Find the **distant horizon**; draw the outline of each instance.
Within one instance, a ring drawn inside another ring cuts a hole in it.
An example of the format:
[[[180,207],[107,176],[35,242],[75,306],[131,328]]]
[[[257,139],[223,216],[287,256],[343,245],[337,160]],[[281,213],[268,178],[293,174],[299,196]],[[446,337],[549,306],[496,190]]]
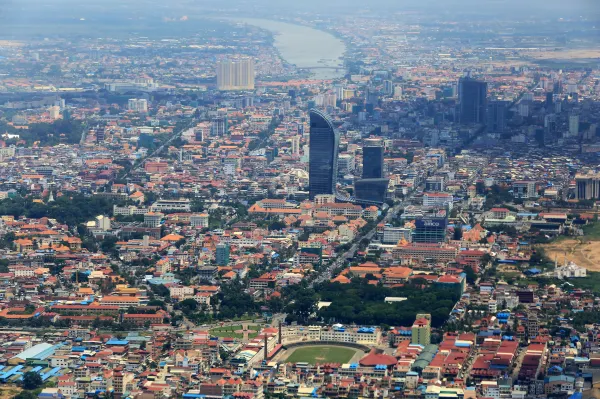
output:
[[[595,0],[575,0],[567,2],[560,0],[401,0],[394,1],[386,0],[372,0],[368,2],[353,0],[305,0],[301,2],[270,0],[223,0],[216,3],[212,0],[173,0],[166,4],[157,0],[121,0],[91,1],[83,2],[78,0],[5,0],[0,5],[0,15],[8,13],[25,18],[29,12],[40,12],[47,8],[51,8],[56,12],[76,13],[91,10],[101,11],[106,14],[117,13],[127,10],[135,11],[137,15],[150,15],[158,11],[173,11],[188,10],[192,12],[202,10],[221,10],[226,12],[228,8],[239,7],[251,12],[256,11],[262,12],[264,7],[275,12],[286,10],[294,11],[301,10],[316,13],[333,11],[342,14],[352,13],[353,11],[377,9],[403,11],[418,10],[432,12],[439,16],[459,13],[478,14],[487,14],[491,13],[510,14],[512,18],[518,18],[526,13],[534,12],[539,16],[553,14],[557,17],[577,15],[588,18],[600,18],[600,4]]]
[[[165,37],[193,35],[204,27],[226,34],[227,29],[223,23],[208,21],[220,17],[278,19],[282,18],[312,20],[321,18],[325,20],[346,17],[371,17],[382,21],[410,23],[414,12],[414,23],[423,24],[445,22],[463,22],[482,29],[485,22],[505,22],[528,34],[532,32],[549,35],[559,33],[552,28],[548,31],[536,31],[537,27],[526,24],[533,20],[550,21],[558,24],[561,18],[573,25],[564,29],[573,32],[585,29],[585,35],[600,38],[600,5],[593,0],[576,0],[566,3],[559,0],[486,0],[482,2],[478,0],[375,0],[368,2],[353,0],[306,0],[302,2],[267,0],[223,0],[217,3],[212,0],[176,0],[166,3],[156,0],[114,0],[81,2],[77,0],[4,0],[0,6],[0,38],[28,38],[46,36],[123,36],[133,33]]]

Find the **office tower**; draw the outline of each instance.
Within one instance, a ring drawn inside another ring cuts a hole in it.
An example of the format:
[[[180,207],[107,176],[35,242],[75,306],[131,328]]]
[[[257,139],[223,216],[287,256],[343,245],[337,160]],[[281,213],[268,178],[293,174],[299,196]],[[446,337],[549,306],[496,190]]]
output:
[[[415,220],[415,228],[413,234],[413,242],[418,243],[440,243],[445,242],[447,225],[447,219],[443,217],[423,217]]]
[[[554,112],[560,114],[562,111],[562,102],[560,101],[558,101],[554,103]]]
[[[556,124],[557,126],[556,119],[556,115],[554,114],[550,114],[545,116],[544,120],[544,124],[545,132],[549,135],[553,135],[556,131]]]
[[[354,172],[355,168],[355,158],[354,154],[345,153],[338,156],[338,174],[342,175]]]
[[[249,107],[253,107],[254,105],[254,97],[245,97],[243,100],[243,106],[244,108]]]
[[[431,314],[417,314],[416,319],[412,327],[411,342],[412,344],[423,345],[429,345],[431,342]]]
[[[334,194],[336,187],[337,168],[339,140],[339,134],[333,125],[331,118],[327,115],[313,108],[310,112],[310,132],[309,155],[309,198],[313,200],[315,196],[321,194]]]
[[[531,101],[531,102],[535,100],[535,98],[534,93],[530,92],[528,92],[523,94],[521,101]]]
[[[487,83],[473,79],[469,77],[460,78],[458,85],[459,107],[459,112],[460,122],[466,124],[474,123],[479,124],[486,122],[486,111]]]
[[[493,101],[489,103],[487,113],[487,131],[494,133],[501,133],[505,131],[506,127],[506,117],[508,109],[509,103],[506,101]]]
[[[254,67],[254,60],[250,58],[239,58],[219,62],[217,65],[217,90],[254,90],[254,85],[255,72]]]
[[[384,150],[382,146],[378,145],[368,145],[363,148],[363,168],[362,179],[379,179],[384,177],[383,172],[384,154]]]
[[[584,135],[584,139],[593,139],[596,137],[598,130],[598,125],[596,124],[591,124],[589,128]]]
[[[425,191],[430,192],[443,192],[445,189],[445,182],[443,177],[441,176],[434,176],[427,178],[425,184]]]
[[[553,105],[553,92],[546,92],[546,96],[545,105],[547,109],[551,109],[551,108]]]
[[[299,156],[300,154],[300,136],[295,136],[291,138],[291,151],[294,156]]]
[[[341,99],[344,100],[353,98],[355,95],[355,90],[351,89],[344,89],[343,91],[343,95]]]
[[[569,118],[569,132],[568,136],[571,137],[577,137],[579,133],[579,115],[571,115]]]
[[[216,247],[216,264],[220,266],[225,266],[229,264],[230,256],[230,248],[229,244],[225,243],[219,243]]]
[[[105,138],[105,133],[106,129],[105,127],[101,127],[97,129],[96,128],[95,134],[96,138],[96,142],[104,142]]]
[[[556,81],[553,86],[553,92],[554,94],[558,94],[562,93],[563,85],[562,86],[562,81],[558,80],[560,81]]]
[[[383,204],[385,201],[389,184],[389,179],[385,178],[369,178],[365,179],[360,179],[355,181],[354,186],[355,197],[358,203],[365,203],[369,204],[372,203]]]
[[[394,91],[394,85],[393,81],[389,80],[385,80],[384,83],[384,93],[387,95],[392,95]]]
[[[339,84],[335,85],[334,84],[333,89],[335,94],[337,98],[343,100],[344,98],[344,86]]]
[[[135,112],[144,113],[148,112],[148,103],[146,99],[129,99],[128,102],[128,109]]]
[[[228,132],[228,122],[226,117],[216,117],[212,119],[211,124],[211,136],[216,137],[221,137],[225,136]]]
[[[379,94],[377,90],[370,87],[366,89],[365,94],[365,100],[366,104],[375,105],[379,104]]]
[[[579,200],[600,199],[600,173],[595,173],[589,172],[587,173],[577,173],[575,177],[576,183],[576,198]]]

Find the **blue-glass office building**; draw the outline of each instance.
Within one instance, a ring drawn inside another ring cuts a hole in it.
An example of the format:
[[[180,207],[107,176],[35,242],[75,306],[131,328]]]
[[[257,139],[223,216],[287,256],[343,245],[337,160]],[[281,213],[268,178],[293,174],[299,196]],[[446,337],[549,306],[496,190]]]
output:
[[[333,125],[331,118],[326,114],[313,108],[310,113],[309,178],[309,198],[313,200],[316,195],[325,194],[335,194],[338,159],[339,134]]]

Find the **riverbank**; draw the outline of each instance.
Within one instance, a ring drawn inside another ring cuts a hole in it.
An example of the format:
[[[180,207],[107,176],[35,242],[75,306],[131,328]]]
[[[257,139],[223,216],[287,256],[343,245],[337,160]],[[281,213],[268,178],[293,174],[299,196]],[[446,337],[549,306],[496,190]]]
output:
[[[274,45],[282,59],[300,69],[307,69],[312,72],[315,79],[334,79],[344,76],[343,59],[346,49],[345,43],[328,32],[302,25],[265,19],[251,18],[233,18],[232,21],[248,24],[270,31],[274,37]]]

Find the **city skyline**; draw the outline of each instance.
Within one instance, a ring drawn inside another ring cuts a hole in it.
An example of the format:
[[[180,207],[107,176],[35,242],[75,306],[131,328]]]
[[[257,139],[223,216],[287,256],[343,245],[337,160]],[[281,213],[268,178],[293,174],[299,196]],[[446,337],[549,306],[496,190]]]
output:
[[[0,8],[0,396],[15,399],[407,399],[591,399],[599,393],[600,345],[600,17],[595,0],[512,0],[405,0],[341,1],[209,0],[140,1],[8,0]]]

